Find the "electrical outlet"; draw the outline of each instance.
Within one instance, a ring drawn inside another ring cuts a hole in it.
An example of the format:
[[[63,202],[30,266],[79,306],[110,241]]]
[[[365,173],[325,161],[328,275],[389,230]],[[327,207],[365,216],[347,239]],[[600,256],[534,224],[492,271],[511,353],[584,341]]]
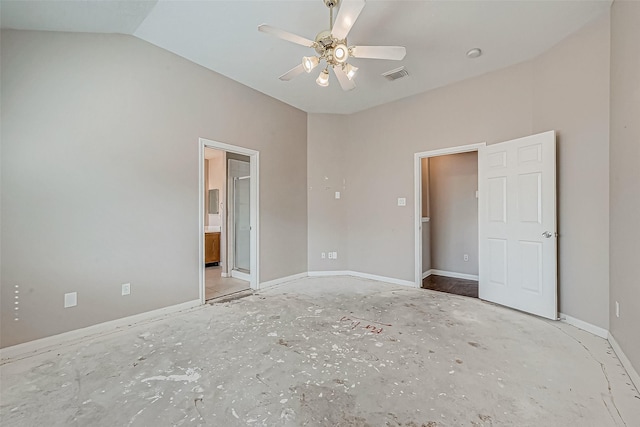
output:
[[[121,285],[121,292],[122,296],[129,295],[131,292],[131,287],[130,283],[126,283]]]
[[[328,258],[331,259],[333,259],[333,252],[329,252],[328,254]]]
[[[469,256],[468,254],[464,254],[463,256],[463,260],[466,262],[470,261],[469,260]]]
[[[406,206],[406,198],[398,198],[397,201],[397,206]]]
[[[326,254],[327,253],[323,252],[321,254],[321,259],[325,259],[326,258]]]
[[[337,259],[338,257],[337,251],[336,253],[334,250],[333,255],[333,259]]]
[[[615,303],[616,317],[620,318],[620,308],[619,303],[617,300]]]
[[[77,292],[73,292],[69,293],[65,293],[64,296],[64,308],[68,308],[73,307],[77,305]]]

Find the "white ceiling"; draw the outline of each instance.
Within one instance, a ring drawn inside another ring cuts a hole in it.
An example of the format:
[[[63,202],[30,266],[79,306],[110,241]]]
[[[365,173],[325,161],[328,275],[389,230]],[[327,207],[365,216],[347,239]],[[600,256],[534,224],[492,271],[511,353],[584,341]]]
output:
[[[360,68],[356,77],[357,89],[344,93],[332,74],[328,88],[318,87],[314,82],[320,68],[285,83],[277,77],[299,64],[302,57],[314,53],[312,49],[287,42],[257,31],[258,24],[267,23],[311,39],[320,31],[328,28],[328,10],[322,0],[258,1],[185,1],[169,0],[147,1],[80,0],[68,1],[30,1],[0,0],[2,28],[61,31],[117,33],[131,34],[307,112],[348,114],[429,90],[526,60],[538,55],[609,9],[612,0],[458,1],[427,1],[369,0],[348,37],[350,45],[401,45],[408,49],[403,61],[351,59],[351,63]],[[380,74],[403,65],[410,76],[390,83]],[[482,48],[483,56],[469,60],[464,54],[473,47]]]

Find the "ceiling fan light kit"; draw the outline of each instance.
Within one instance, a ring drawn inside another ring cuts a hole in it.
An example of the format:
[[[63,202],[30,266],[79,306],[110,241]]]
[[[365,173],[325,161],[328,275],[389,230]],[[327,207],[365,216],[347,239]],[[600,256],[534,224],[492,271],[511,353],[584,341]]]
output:
[[[316,80],[316,82],[319,86],[323,87],[327,87],[329,84],[329,75],[328,70],[326,67],[320,74]]]
[[[304,72],[310,73],[319,63],[319,58],[315,56],[311,56],[313,57],[303,57],[302,63],[304,68]]]
[[[350,64],[346,64],[345,68],[345,72],[349,80],[352,80],[356,73],[358,69],[358,67],[353,66]]]
[[[341,63],[339,64],[345,63],[348,57],[348,49],[346,45],[342,43],[338,43],[333,49],[333,57],[336,63]]]
[[[330,30],[320,31],[314,41],[265,24],[259,25],[258,30],[275,36],[287,41],[316,49],[317,56],[306,56],[302,58],[302,63],[281,76],[279,80],[288,81],[303,72],[310,73],[322,60],[327,64],[316,80],[317,85],[324,87],[329,86],[329,76],[328,67],[332,69],[343,90],[347,91],[355,88],[354,76],[359,68],[347,63],[350,57],[368,59],[402,60],[406,54],[406,48],[399,46],[348,46],[347,41],[348,34],[365,5],[365,0],[322,0],[329,9],[329,15]],[[340,6],[335,22],[333,20],[333,8]]]

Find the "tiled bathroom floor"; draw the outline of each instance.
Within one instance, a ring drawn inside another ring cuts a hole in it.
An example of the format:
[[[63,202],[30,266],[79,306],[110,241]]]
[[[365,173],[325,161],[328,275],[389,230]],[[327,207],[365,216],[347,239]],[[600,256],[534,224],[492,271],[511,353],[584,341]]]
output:
[[[205,300],[208,300],[231,294],[239,291],[246,290],[250,288],[249,282],[234,278],[230,278],[221,277],[221,267],[219,266],[205,267]]]

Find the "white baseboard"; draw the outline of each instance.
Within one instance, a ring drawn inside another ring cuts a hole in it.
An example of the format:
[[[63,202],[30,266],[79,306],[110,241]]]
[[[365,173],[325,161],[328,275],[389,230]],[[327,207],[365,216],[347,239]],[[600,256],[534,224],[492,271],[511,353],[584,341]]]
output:
[[[432,274],[432,270],[430,270],[432,269],[428,270],[424,272],[423,271],[422,278],[423,280],[427,277],[431,275]]]
[[[611,333],[609,331],[607,339],[626,371],[635,386],[636,390],[640,392],[640,376],[624,353],[619,345]]]
[[[305,272],[301,273],[279,278],[264,282],[259,283],[258,289],[261,290],[271,287],[275,286],[295,280],[307,277],[309,275]]]
[[[350,275],[357,277],[363,278],[380,281],[409,287],[416,288],[416,284],[412,281],[381,276],[365,273],[353,271],[349,271]]]
[[[462,279],[479,281],[478,275],[467,274],[447,271],[435,269],[432,269],[427,272],[429,273],[426,277],[429,275],[436,275],[454,278],[458,278]]]
[[[350,272],[345,270],[346,271],[309,271],[308,274],[309,277],[319,277],[340,276],[351,276]]]
[[[199,299],[183,303],[109,321],[47,337],[0,349],[0,360],[4,363],[16,359],[32,356],[52,350],[62,345],[70,344],[87,338],[106,333],[111,333],[124,328],[179,312],[192,309],[202,305]]]
[[[231,276],[229,274],[225,272],[221,272],[221,277],[227,278]]]
[[[251,281],[251,277],[250,274],[244,273],[236,270],[232,270],[231,273],[231,277],[234,278],[250,282]]]
[[[570,316],[563,313],[559,313],[560,320],[565,322],[580,329],[584,330],[602,338],[607,339],[609,335],[608,331],[605,329],[594,325],[576,318]]]
[[[385,282],[398,285],[407,286],[414,288],[416,288],[416,284],[414,282],[405,280],[381,276],[365,273],[353,271],[312,271],[308,273],[309,277],[337,276],[350,276],[374,280]]]

